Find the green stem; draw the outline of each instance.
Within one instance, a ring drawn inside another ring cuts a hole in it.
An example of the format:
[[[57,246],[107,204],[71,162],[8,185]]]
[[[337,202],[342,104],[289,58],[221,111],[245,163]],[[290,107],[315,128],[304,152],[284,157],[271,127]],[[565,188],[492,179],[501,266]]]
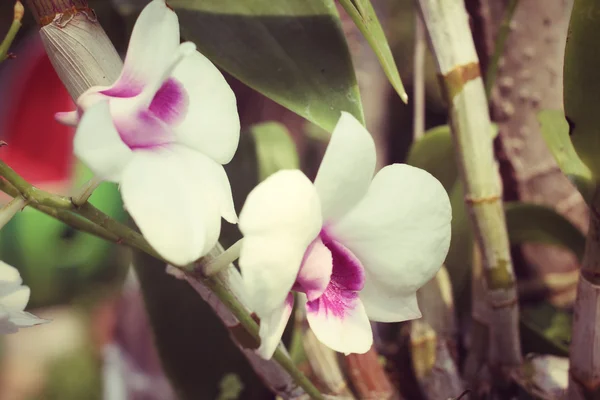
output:
[[[0,229],[6,225],[14,216],[26,206],[27,201],[21,197],[17,197],[12,200],[0,210]]]
[[[35,187],[24,179],[4,162],[0,160],[0,176],[2,177],[18,190],[18,191],[23,198],[31,203],[61,209],[70,209],[74,207],[70,199],[66,197],[60,196],[46,192]]]
[[[23,16],[24,11],[23,6],[20,1],[16,1],[14,8],[14,17],[11,25],[4,39],[0,45],[0,63],[8,58],[8,51],[11,45],[15,38],[17,33],[22,25],[21,20]]]
[[[519,0],[510,0],[505,14],[501,24],[498,30],[494,47],[494,52],[490,60],[485,77],[485,89],[486,97],[489,99],[498,73],[499,61],[504,51],[505,45],[510,32],[510,24],[514,15],[518,1]]]
[[[34,187],[4,163],[0,160],[0,174],[5,180],[0,179],[0,189],[16,198],[20,193],[30,205],[74,227],[84,227],[85,231],[96,235],[107,240],[124,244],[144,252],[168,264],[173,264],[163,258],[155,251],[141,234],[105,214],[88,202],[77,208],[68,198],[43,191]],[[194,277],[200,279],[219,299],[232,313],[240,323],[254,338],[259,339],[259,329],[258,325],[240,302],[226,287],[217,276],[208,276],[200,278]],[[322,400],[323,396],[307,377],[298,369],[288,355],[280,349],[277,349],[273,357],[305,391],[313,399]],[[238,248],[242,244],[238,242],[231,247]]]
[[[75,206],[80,206],[87,202],[93,193],[93,192],[103,181],[99,178],[94,176],[80,188],[77,191],[72,197],[72,201]]]
[[[239,258],[243,239],[240,239],[230,247],[218,256],[209,262],[202,266],[202,270],[205,276],[209,277],[215,275],[226,268],[232,263]]]
[[[257,340],[260,340],[259,333],[259,326],[249,313],[247,313],[244,306],[231,293],[222,283],[217,276],[201,278],[204,283],[234,315],[251,336]],[[285,352],[278,348],[275,352],[273,357],[290,375],[298,385],[304,389],[307,394],[316,400],[323,400],[324,398],[320,392],[312,383],[296,366],[292,360]]]
[[[27,205],[32,207],[80,231],[86,232],[112,242],[120,243],[120,238],[112,233],[92,222],[68,210],[54,208],[37,204],[28,203]],[[17,189],[5,180],[0,179],[0,191],[1,191],[15,198],[19,198],[20,193]]]

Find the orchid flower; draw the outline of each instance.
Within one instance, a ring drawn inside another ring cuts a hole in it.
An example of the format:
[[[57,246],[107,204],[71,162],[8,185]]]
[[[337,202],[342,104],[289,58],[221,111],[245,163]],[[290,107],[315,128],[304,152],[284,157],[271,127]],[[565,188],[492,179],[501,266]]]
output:
[[[387,165],[373,177],[376,163],[375,146],[369,133],[351,114],[343,113],[333,132],[314,184],[298,170],[286,170],[277,172],[258,185],[249,195],[241,212],[239,225],[244,236],[239,262],[250,305],[260,318],[261,345],[257,352],[264,358],[270,358],[278,345],[293,305],[292,290],[306,295],[307,320],[318,339],[330,348],[343,353],[365,353],[371,348],[373,338],[369,321],[396,322],[421,317],[416,298],[416,291],[436,274],[445,259],[450,244],[451,208],[449,198],[441,183],[426,171],[403,164]]]
[[[47,320],[41,319],[29,313],[24,311],[30,296],[30,290],[28,286],[23,286],[21,277],[17,269],[1,261],[0,262],[0,334],[16,333],[21,328],[28,327],[48,322]]]
[[[78,111],[57,114],[59,122],[78,125],[74,141],[74,152],[100,179],[118,183],[125,206],[147,240],[161,256],[178,265],[185,265],[204,255],[216,244],[220,230],[221,217],[232,223],[237,223],[229,181],[222,165],[229,162],[238,147],[240,127],[235,95],[218,69],[189,42],[180,44],[179,23],[176,15],[163,0],[154,0],[144,8],[135,24],[122,71],[116,82],[109,87],[92,87],[81,95],[77,101]]]

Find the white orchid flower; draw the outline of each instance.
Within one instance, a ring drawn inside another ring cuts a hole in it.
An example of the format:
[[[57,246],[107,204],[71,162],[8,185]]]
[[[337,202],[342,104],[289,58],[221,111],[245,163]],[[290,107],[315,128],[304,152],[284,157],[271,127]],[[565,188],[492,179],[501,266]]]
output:
[[[124,204],[145,237],[160,255],[177,265],[185,265],[204,255],[216,244],[220,231],[221,217],[232,223],[237,223],[229,181],[222,166],[231,160],[238,146],[240,127],[235,95],[218,69],[189,42],[180,44],[179,19],[163,0],[153,0],[143,10],[135,24],[121,75],[112,86],[89,88],[77,101],[78,111],[57,114],[59,122],[78,125],[74,141],[74,152],[100,179],[119,183]]]
[[[1,261],[0,262],[0,334],[5,334],[16,333],[21,328],[28,327],[48,322],[47,320],[41,319],[29,313],[24,311],[30,296],[30,288],[22,285],[22,279],[17,269]]]
[[[396,322],[421,317],[415,292],[436,274],[443,262],[449,249],[451,230],[451,208],[448,196],[440,182],[424,170],[402,164],[386,166],[373,177],[376,163],[375,146],[369,133],[351,114],[343,113],[335,129],[314,183],[299,171],[288,170],[277,172],[256,187],[249,195],[240,215],[240,228],[244,236],[239,262],[251,307],[261,319],[260,326],[261,347],[257,351],[263,358],[270,358],[276,349],[291,312],[293,300],[292,291],[304,293],[307,298],[307,320],[318,339],[332,349],[346,354],[368,352],[373,340],[369,321]]]

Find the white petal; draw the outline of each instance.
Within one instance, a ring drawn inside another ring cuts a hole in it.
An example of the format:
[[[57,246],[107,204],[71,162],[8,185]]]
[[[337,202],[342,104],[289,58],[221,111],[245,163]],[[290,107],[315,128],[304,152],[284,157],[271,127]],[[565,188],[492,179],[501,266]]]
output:
[[[12,334],[18,332],[18,327],[9,320],[11,319],[5,318],[7,319],[1,318],[0,321],[0,335],[8,334]]]
[[[124,168],[132,159],[132,151],[123,142],[113,123],[108,102],[103,101],[89,108],[83,115],[77,129],[74,140],[74,151],[77,156],[82,161],[93,171],[95,175],[105,180],[115,182],[119,182]]]
[[[306,249],[320,231],[322,222],[318,196],[312,183],[302,172],[295,170],[284,170],[273,174],[251,191],[240,214],[239,227],[244,236],[239,262],[243,278],[247,289],[251,307],[260,317],[267,316],[283,303],[295,281]]]
[[[20,328],[33,326],[50,322],[51,321],[39,318],[34,315],[23,311],[18,312],[10,312],[10,322]]]
[[[16,290],[7,295],[0,297],[0,303],[5,310],[12,312],[19,312],[24,310],[29,300],[30,295],[30,291],[29,287],[25,286],[21,286]]]
[[[294,290],[301,291],[306,294],[307,299],[311,301],[321,296],[328,286],[330,282],[333,269],[333,258],[332,253],[324,244],[321,238],[317,237],[309,246],[306,252],[299,272],[296,281]]]
[[[374,141],[369,133],[353,115],[343,112],[334,130],[314,183],[321,200],[323,217],[325,221],[335,220],[347,213],[350,209],[358,203],[365,194],[373,177],[376,163],[376,155]]]
[[[293,294],[289,293],[286,298],[284,303],[273,311],[271,314],[265,317],[260,319],[259,335],[261,339],[261,344],[257,351],[258,355],[265,359],[270,359],[273,355],[279,344],[292,311],[294,299]]]
[[[175,128],[176,135],[179,142],[202,152],[221,164],[227,164],[232,158],[239,144],[240,125],[235,96],[232,90],[219,70],[205,57],[197,51],[182,60],[175,69],[172,76],[183,85],[188,97],[188,112],[185,117]]]
[[[122,73],[113,87],[123,86],[136,87],[141,87],[146,83],[157,80],[165,70],[165,66],[170,62],[180,43],[179,24],[176,14],[166,6],[165,0],[153,0],[141,12],[134,26],[130,40]]]
[[[22,282],[22,279],[18,270],[12,266],[0,260],[0,283],[14,283],[19,286]]]
[[[356,353],[361,354],[365,353],[371,348],[373,341],[373,337],[370,323],[361,300],[358,297],[348,301],[347,306],[344,311],[343,315],[333,311],[329,307],[330,300],[326,300],[326,295],[317,300],[307,303],[307,320],[316,337],[323,343],[334,350],[345,354]]]
[[[77,125],[79,121],[79,113],[76,111],[70,111],[68,112],[57,112],[55,115],[55,119],[60,123],[69,126],[77,126]]]
[[[198,180],[198,174],[190,170],[189,166],[182,154],[166,148],[149,151],[136,151],[131,162],[124,171],[120,187],[125,206],[143,234],[153,248],[163,257],[174,264],[182,266],[194,261],[210,250],[216,243],[220,230],[220,220],[219,205],[215,197],[206,191],[202,181]]]
[[[370,318],[378,320],[376,311],[371,314],[371,305],[375,311],[385,299],[404,298],[413,293],[435,275],[441,266],[448,251],[450,240],[451,210],[449,198],[441,183],[426,171],[403,164],[396,164],[383,168],[375,177],[367,194],[355,208],[330,228],[334,237],[351,250],[362,263],[368,275],[361,296]],[[389,305],[388,309],[402,310],[404,305]],[[406,318],[406,312],[399,312],[397,318],[401,320]]]
[[[387,290],[380,290],[379,286],[375,284],[369,285],[370,278],[367,273],[365,286],[360,293],[360,297],[367,308],[369,319],[381,322],[398,322],[416,319],[422,316],[418,306],[416,293],[404,294],[394,293]]]
[[[174,145],[170,147],[176,152],[181,154],[183,160],[187,163],[190,170],[198,175],[197,179],[205,185],[204,191],[215,197],[219,204],[221,212],[220,214],[224,219],[233,224],[237,223],[238,219],[234,206],[233,197],[229,180],[224,168],[219,164],[213,160],[195,150],[179,145]]]

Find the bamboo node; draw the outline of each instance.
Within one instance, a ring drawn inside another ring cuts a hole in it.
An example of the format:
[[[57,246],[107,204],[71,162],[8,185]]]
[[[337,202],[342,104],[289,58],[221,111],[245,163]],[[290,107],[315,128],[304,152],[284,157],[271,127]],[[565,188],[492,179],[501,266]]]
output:
[[[456,67],[444,75],[439,75],[440,80],[446,89],[448,103],[452,105],[452,100],[461,92],[466,84],[470,81],[481,77],[480,67],[478,62],[469,62],[471,63],[456,66]]]
[[[513,296],[513,298],[505,300],[497,301],[490,301],[490,305],[493,310],[503,309],[504,308],[516,307],[518,302],[517,298]]]
[[[500,196],[499,195],[495,195],[480,197],[478,197],[467,195],[463,198],[467,204],[475,205],[480,204],[487,204],[496,202],[500,200]]]

